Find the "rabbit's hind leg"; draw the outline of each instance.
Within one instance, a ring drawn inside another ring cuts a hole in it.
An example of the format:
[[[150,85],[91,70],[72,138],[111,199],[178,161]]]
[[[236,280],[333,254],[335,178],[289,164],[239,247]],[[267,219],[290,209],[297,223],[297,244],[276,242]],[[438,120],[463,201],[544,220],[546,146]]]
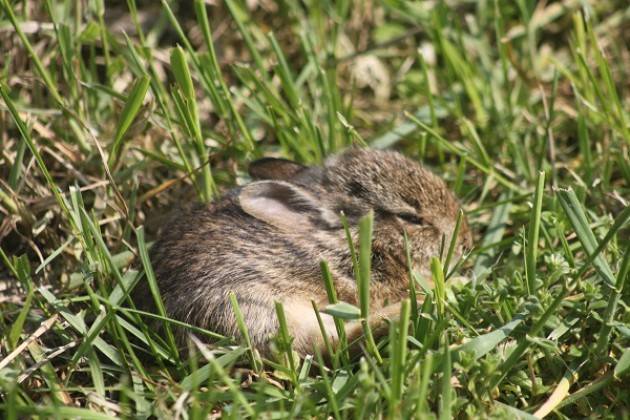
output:
[[[325,357],[326,348],[325,344],[317,317],[311,303],[305,299],[293,299],[283,304],[285,310],[288,327],[290,334],[294,337],[293,348],[301,357],[314,353],[316,347]],[[320,311],[319,315],[322,321],[323,326],[331,344],[335,345],[338,340],[336,328],[333,317]]]
[[[393,304],[380,308],[369,315],[368,322],[372,335],[376,340],[385,336],[389,333],[389,326],[391,322],[399,321],[400,317],[401,301]],[[359,355],[362,350],[360,345],[364,332],[364,327],[361,320],[355,320],[345,324],[345,331],[347,339],[349,352],[352,358]]]
[[[326,361],[333,355],[328,355],[317,318],[312,305],[304,300],[294,300],[284,304],[287,321],[290,332],[294,339],[293,348],[302,357],[315,352],[316,347]],[[368,322],[374,338],[377,339],[388,334],[389,328],[389,322],[399,320],[401,303],[400,302],[381,308],[370,315]],[[361,352],[360,344],[364,331],[361,320],[356,320],[345,323],[345,331],[350,353],[353,357]],[[320,312],[320,316],[330,343],[334,349],[338,349],[340,344],[333,316]]]

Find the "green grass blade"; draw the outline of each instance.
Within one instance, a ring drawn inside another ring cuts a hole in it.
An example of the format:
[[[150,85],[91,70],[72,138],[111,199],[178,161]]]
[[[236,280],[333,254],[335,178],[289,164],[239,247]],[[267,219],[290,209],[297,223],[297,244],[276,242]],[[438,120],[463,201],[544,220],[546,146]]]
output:
[[[258,372],[261,370],[262,366],[256,350],[253,346],[251,340],[247,326],[245,322],[243,314],[238,303],[237,297],[234,292],[230,292],[229,297],[230,303],[232,307],[238,327],[249,353],[250,358],[255,370]]]
[[[455,251],[456,246],[458,242],[458,238],[461,225],[462,221],[464,217],[464,214],[461,208],[458,212],[455,226],[451,235],[449,243],[449,247],[444,262],[444,272],[448,273],[450,264]]]
[[[559,199],[561,205],[564,211],[587,255],[592,255],[598,246],[597,240],[590,227],[586,215],[573,190],[569,189],[568,190],[558,189],[556,193]],[[615,278],[607,262],[600,254],[594,259],[593,263],[602,277],[610,287],[615,285]]]
[[[140,257],[145,273],[145,278],[149,285],[149,288],[159,314],[163,317],[167,317],[166,309],[162,300],[155,275],[149,256],[145,240],[144,227],[140,226],[135,231]],[[178,353],[178,349],[173,332],[169,323],[163,323],[172,356]]]
[[[446,301],[446,287],[445,282],[444,271],[440,262],[437,257],[432,257],[430,265],[431,265],[431,271],[435,288],[434,293],[437,304],[438,314],[441,317],[443,317],[445,313]]]
[[[596,354],[603,356],[605,355],[605,351],[610,345],[610,336],[612,329],[612,323],[614,319],[618,304],[621,298],[624,287],[630,276],[630,243],[627,243],[624,254],[616,280],[615,287],[611,292],[608,299],[608,305],[603,315],[603,322],[599,334],[595,351]]]
[[[357,273],[359,301],[363,328],[366,339],[368,349],[377,359],[380,364],[382,359],[377,348],[369,323],[370,288],[372,251],[371,252],[374,214],[371,210],[367,215],[361,218],[359,222],[359,248]]]
[[[26,319],[31,308],[34,293],[33,290],[30,290],[24,302],[23,306],[18,315],[8,334],[9,348],[14,349],[18,343],[19,337],[23,330]]]
[[[614,368],[614,375],[616,378],[620,378],[630,372],[630,348],[626,348]]]
[[[439,409],[439,418],[443,420],[452,419],[452,395],[453,391],[451,382],[452,370],[451,352],[449,346],[448,341],[445,336],[444,345],[444,353],[442,361],[442,370],[441,391]]]
[[[29,150],[35,158],[36,162],[56,200],[62,211],[66,216],[72,228],[77,229],[74,225],[73,220],[70,216],[68,206],[66,201],[52,177],[39,151],[31,137],[30,133],[15,107],[13,102],[10,98],[4,84],[0,80],[0,93],[14,120],[22,137],[23,141],[27,144]]]
[[[179,94],[174,96],[178,101],[178,110],[187,123],[186,125],[192,138],[198,161],[202,164],[201,173],[201,197],[204,202],[210,201],[214,196],[216,192],[216,186],[210,169],[210,165],[206,163],[208,151],[205,145],[201,129],[195,91],[184,51],[178,46],[172,50],[170,58],[171,60],[171,65],[179,90]]]
[[[17,21],[14,13],[13,12],[13,8],[7,0],[1,0],[3,8],[5,12],[16,32],[30,56],[40,76],[43,80],[47,88],[54,99],[59,104],[64,104],[63,100],[57,88],[57,84],[53,80],[49,73],[46,69],[39,57],[34,50],[31,44],[21,28],[21,26]]]
[[[121,117],[112,143],[111,152],[109,157],[108,164],[110,167],[114,167],[119,160],[123,145],[123,138],[129,128],[136,117],[141,107],[149,87],[150,80],[148,76],[144,75],[133,86],[128,96],[124,107],[121,113]]]
[[[288,362],[289,373],[291,380],[294,385],[297,385],[297,380],[298,376],[297,369],[298,366],[295,359],[292,344],[292,338],[289,331],[284,308],[281,302],[275,302],[275,308],[279,323],[279,327],[278,338],[282,344],[281,347],[285,352]]]
[[[320,267],[326,290],[328,301],[330,304],[334,304],[338,303],[337,295],[331,273],[327,261],[320,261]],[[348,346],[347,338],[343,321],[334,317],[334,321],[338,338],[339,348],[343,350],[340,356],[344,364],[348,364],[350,357],[347,350]]]
[[[528,289],[530,294],[536,294],[537,285],[536,280],[536,268],[538,249],[538,243],[540,228],[543,196],[544,192],[545,177],[545,173],[541,171],[538,173],[533,206],[530,213],[527,242],[527,250],[525,255],[526,265],[526,273]]]
[[[390,412],[393,416],[398,410],[403,393],[403,386],[405,377],[404,372],[407,356],[407,341],[410,317],[410,303],[408,299],[402,301],[399,321],[394,329],[395,333],[394,337],[390,338],[390,345],[392,346],[391,363],[390,369],[392,381],[392,390],[390,406]]]
[[[453,354],[453,360],[458,360],[459,354],[465,352],[472,352],[476,360],[493,350],[504,340],[523,322],[525,317],[521,315],[517,315],[514,319],[503,326],[493,331],[474,338],[471,340],[461,345],[456,347],[452,350]]]
[[[523,355],[531,346],[530,342],[524,338],[521,338],[516,347],[511,352],[506,360],[501,364],[497,370],[498,374],[490,380],[488,390],[490,392],[500,383]],[[550,317],[554,314],[558,307],[566,296],[566,290],[564,287],[562,290],[551,303],[541,316],[534,324],[527,334],[531,337],[536,337],[540,332]]]

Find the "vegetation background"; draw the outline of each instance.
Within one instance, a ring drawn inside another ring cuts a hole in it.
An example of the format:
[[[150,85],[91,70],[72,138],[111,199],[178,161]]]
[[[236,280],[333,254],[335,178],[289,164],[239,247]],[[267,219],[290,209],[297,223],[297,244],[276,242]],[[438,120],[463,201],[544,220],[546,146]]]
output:
[[[626,287],[630,269],[630,112],[630,6],[623,0],[500,1],[312,0],[118,1],[0,0],[0,373],[0,410],[4,418],[39,416],[98,418],[138,416],[163,418],[250,417],[419,418],[480,417],[628,418],[630,414],[630,288]],[[278,341],[284,357],[263,366],[247,346],[202,330],[191,329],[199,340],[215,337],[212,348],[193,342],[189,353],[181,353],[147,326],[150,316],[134,309],[127,293],[138,281],[154,282],[146,252],[166,211],[179,201],[210,200],[232,186],[247,182],[247,162],[264,155],[284,156],[310,165],[351,144],[398,149],[442,175],[461,198],[476,236],[475,250],[453,271],[446,252],[433,268],[438,288],[427,296],[421,308],[410,307],[375,351],[350,361],[341,350],[330,369],[321,368],[314,357],[301,362],[292,357],[286,335]]]

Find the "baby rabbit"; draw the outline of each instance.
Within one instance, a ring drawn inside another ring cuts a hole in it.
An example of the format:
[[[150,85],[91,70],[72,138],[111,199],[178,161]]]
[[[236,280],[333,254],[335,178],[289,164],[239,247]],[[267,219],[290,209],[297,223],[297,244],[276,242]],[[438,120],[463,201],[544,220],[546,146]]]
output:
[[[167,313],[170,317],[229,336],[240,335],[228,295],[234,291],[254,345],[264,356],[270,353],[270,339],[277,333],[278,325],[274,302],[282,302],[295,349],[302,356],[313,352],[313,345],[322,348],[323,341],[311,300],[323,309],[328,303],[319,261],[328,261],[339,299],[356,305],[358,298],[351,257],[340,215],[346,215],[354,241],[358,239],[357,221],[372,209],[374,213],[372,274],[370,288],[371,321],[375,327],[397,314],[400,301],[408,296],[408,268],[404,242],[406,232],[415,269],[430,278],[428,267],[430,258],[438,254],[442,240],[448,246],[456,221],[459,204],[442,180],[415,162],[395,152],[352,148],[327,159],[322,167],[307,167],[285,159],[265,158],[252,163],[248,171],[256,181],[230,191],[217,202],[197,207],[174,218],[164,229],[151,251],[151,259]],[[457,240],[459,255],[473,243],[468,225],[464,219]],[[325,328],[334,343],[337,337],[332,317],[321,313]],[[347,324],[349,340],[358,338],[361,332],[359,322]],[[145,290],[138,293],[140,306],[150,307],[151,295]]]

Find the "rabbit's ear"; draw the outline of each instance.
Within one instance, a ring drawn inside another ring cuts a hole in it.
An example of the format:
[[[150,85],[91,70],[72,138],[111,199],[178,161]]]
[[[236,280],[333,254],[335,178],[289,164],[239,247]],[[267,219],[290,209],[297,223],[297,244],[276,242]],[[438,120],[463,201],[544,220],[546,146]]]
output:
[[[276,158],[263,158],[253,162],[249,165],[248,172],[252,178],[264,180],[268,179],[273,180],[288,180],[292,178],[307,167],[286,159]]]
[[[339,219],[334,212],[323,207],[312,194],[304,189],[288,183],[279,181],[261,181],[252,183],[243,187],[239,194],[239,202],[242,209],[250,215],[275,227],[289,231],[305,231],[317,228],[331,229],[340,225]]]

